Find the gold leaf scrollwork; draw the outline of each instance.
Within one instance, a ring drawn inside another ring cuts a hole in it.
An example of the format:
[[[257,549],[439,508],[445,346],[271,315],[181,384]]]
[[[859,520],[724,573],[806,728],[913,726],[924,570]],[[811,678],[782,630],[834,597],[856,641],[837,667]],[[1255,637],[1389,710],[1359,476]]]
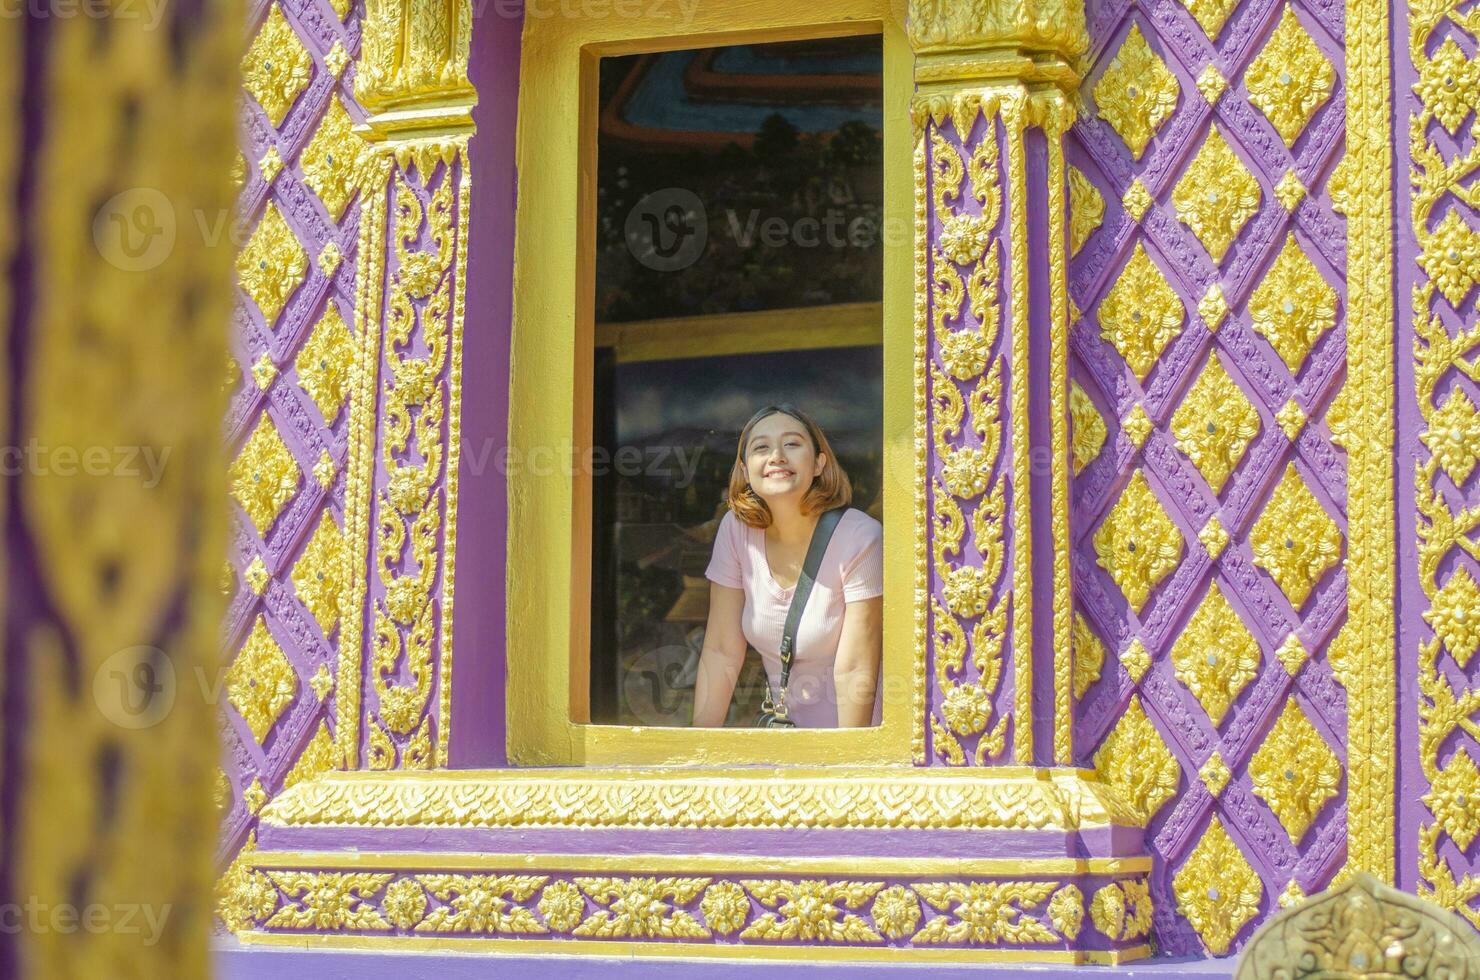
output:
[[[768,910],[755,919],[741,934],[742,939],[794,940],[840,942],[880,942],[883,938],[859,912],[884,886],[882,882],[832,882],[821,880],[782,881],[778,880],[746,880],[741,883],[762,907]]]

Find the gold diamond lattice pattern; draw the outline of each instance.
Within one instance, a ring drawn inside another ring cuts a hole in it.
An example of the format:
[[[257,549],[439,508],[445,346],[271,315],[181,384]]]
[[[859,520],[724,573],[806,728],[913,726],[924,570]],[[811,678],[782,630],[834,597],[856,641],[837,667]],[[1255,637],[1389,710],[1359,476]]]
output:
[[[305,183],[320,197],[333,221],[339,221],[347,204],[357,191],[362,167],[364,141],[352,131],[352,120],[337,96],[330,98],[330,103],[313,138],[299,156]]]
[[[1216,41],[1222,28],[1237,5],[1237,0],[1183,0],[1184,4],[1211,41]]]
[[[1120,792],[1121,796],[1144,821],[1148,821],[1176,792],[1179,783],[1180,767],[1160,733],[1145,712],[1138,695],[1134,695],[1122,716],[1094,755],[1094,766],[1104,781]]]
[[[327,508],[323,513],[318,526],[292,571],[292,578],[298,598],[314,617],[326,637],[331,635],[339,620],[341,596],[347,593],[349,585],[345,564],[345,539]]]
[[[1200,150],[1174,189],[1173,202],[1179,217],[1197,236],[1215,262],[1221,262],[1229,248],[1249,219],[1258,211],[1262,195],[1259,183],[1240,158],[1229,145],[1219,128],[1214,126],[1210,130]]]
[[[1097,562],[1112,578],[1125,596],[1133,611],[1139,614],[1153,590],[1178,565],[1183,543],[1182,535],[1159,501],[1142,471],[1137,469],[1104,522],[1095,534],[1093,542],[1098,558]]]
[[[1220,493],[1260,429],[1259,415],[1239,385],[1228,375],[1216,353],[1210,353],[1208,362],[1171,418],[1171,427],[1178,447],[1193,463],[1215,493]]]
[[[1077,381],[1071,381],[1069,404],[1071,427],[1071,447],[1073,470],[1075,476],[1097,457],[1101,451],[1108,434],[1106,423],[1093,401]]]
[[[1280,21],[1261,51],[1245,72],[1245,85],[1251,102],[1263,112],[1288,147],[1292,146],[1318,108],[1330,98],[1335,79],[1335,69],[1305,29],[1291,7],[1286,5]]]
[[[1180,334],[1185,317],[1185,309],[1181,300],[1140,242],[1097,310],[1102,338],[1113,345],[1125,360],[1140,381],[1144,380],[1169,343]]]
[[[264,617],[259,615],[247,639],[228,672],[226,679],[226,694],[229,702],[243,718],[259,744],[263,742],[272,727],[296,696],[298,687],[297,677],[290,662],[267,628]]]
[[[1215,727],[1220,725],[1232,703],[1255,676],[1260,660],[1260,649],[1257,641],[1244,624],[1215,581],[1173,645],[1171,655],[1177,677],[1196,697]]]
[[[1423,799],[1445,833],[1451,837],[1462,851],[1467,850],[1480,830],[1480,771],[1466,750],[1461,747],[1440,771]]]
[[[288,111],[310,81],[313,63],[310,55],[278,5],[274,2],[265,21],[240,63],[244,87],[263,108],[272,126],[279,126]]]
[[[1336,795],[1342,773],[1339,759],[1299,706],[1294,697],[1290,697],[1274,725],[1250,761],[1248,769],[1255,793],[1271,808],[1294,843],[1298,844],[1329,799]]]
[[[1249,310],[1255,330],[1265,337],[1293,374],[1298,374],[1316,341],[1335,324],[1337,294],[1297,242],[1293,233],[1288,233],[1284,246],[1250,299]]]
[[[1252,527],[1249,540],[1254,554],[1254,563],[1268,572],[1297,611],[1302,607],[1313,589],[1327,571],[1340,560],[1341,536],[1339,528],[1304,482],[1293,463],[1289,463],[1262,514]]]
[[[299,385],[313,400],[327,422],[331,424],[338,418],[348,393],[355,354],[353,336],[338,310],[336,303],[330,299],[322,316],[294,362]]]
[[[232,496],[239,503],[261,535],[266,535],[284,507],[296,492],[301,474],[295,458],[282,439],[268,414],[265,410],[259,418],[258,424],[230,468],[228,475]]]
[[[1444,472],[1458,487],[1467,481],[1474,469],[1480,449],[1480,413],[1466,392],[1456,386],[1441,406],[1430,415],[1428,428],[1420,434],[1420,438]]]
[[[260,222],[237,259],[236,266],[240,285],[259,307],[268,326],[272,328],[291,295],[305,279],[308,266],[308,255],[276,205],[269,203]]]
[[[1100,117],[1106,120],[1128,146],[1136,160],[1140,159],[1153,136],[1175,110],[1180,92],[1176,77],[1151,48],[1138,24],[1134,24],[1109,66],[1094,87],[1093,96]]]
[[[1237,845],[1228,834],[1220,819],[1214,814],[1198,843],[1173,879],[1173,894],[1180,912],[1194,928],[1209,951],[1216,955],[1224,955],[1240,931],[1258,912],[1264,890],[1262,882]]]

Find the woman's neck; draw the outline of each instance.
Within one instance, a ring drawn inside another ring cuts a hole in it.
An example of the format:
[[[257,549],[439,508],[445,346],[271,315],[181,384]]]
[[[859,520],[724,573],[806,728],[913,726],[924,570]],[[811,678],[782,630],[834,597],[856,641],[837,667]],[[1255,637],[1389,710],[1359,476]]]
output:
[[[772,521],[767,530],[768,537],[779,543],[789,545],[798,545],[809,541],[818,521],[820,514],[803,514],[797,501],[786,500],[770,505]]]

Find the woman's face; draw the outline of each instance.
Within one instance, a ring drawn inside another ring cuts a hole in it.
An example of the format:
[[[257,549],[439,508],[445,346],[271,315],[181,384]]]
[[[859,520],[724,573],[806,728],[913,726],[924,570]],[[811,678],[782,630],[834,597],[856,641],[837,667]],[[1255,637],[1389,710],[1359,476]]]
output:
[[[827,462],[824,455],[817,453],[803,423],[788,415],[778,413],[765,417],[752,428],[745,450],[745,464],[750,487],[764,500],[804,495]]]

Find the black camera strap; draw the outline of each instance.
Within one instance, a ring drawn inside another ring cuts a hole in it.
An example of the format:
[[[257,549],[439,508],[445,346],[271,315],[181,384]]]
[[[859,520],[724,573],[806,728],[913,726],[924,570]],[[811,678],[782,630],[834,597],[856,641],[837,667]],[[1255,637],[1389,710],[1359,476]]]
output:
[[[795,656],[796,635],[803,612],[813,587],[830,540],[847,507],[838,507],[823,513],[814,530],[795,589],[784,626],[780,649],[782,670],[780,679],[778,708],[785,717],[785,697]]]

